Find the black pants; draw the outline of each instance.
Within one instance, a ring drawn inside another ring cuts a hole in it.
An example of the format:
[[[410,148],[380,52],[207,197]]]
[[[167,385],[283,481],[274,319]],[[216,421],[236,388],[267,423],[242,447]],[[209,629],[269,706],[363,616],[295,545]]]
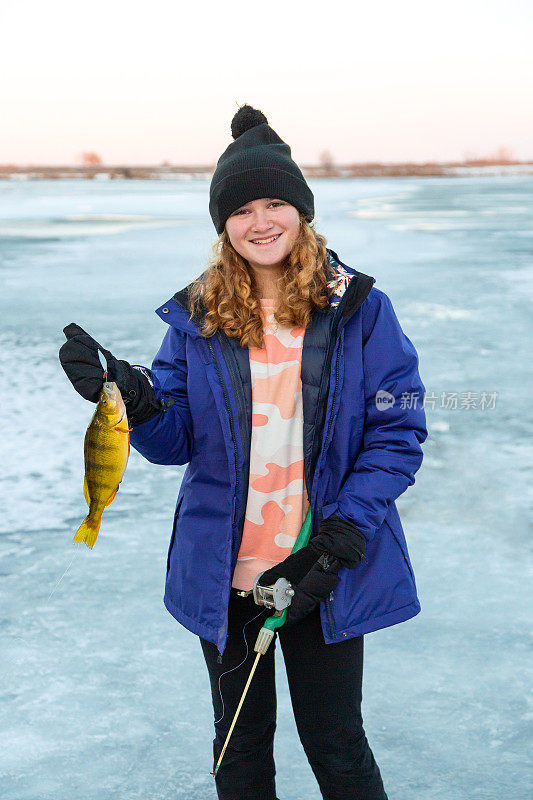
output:
[[[332,644],[325,645],[318,609],[296,625],[278,633],[285,663],[295,720],[301,742],[325,800],[387,800],[379,769],[366,739],[361,712],[363,657],[363,636]],[[276,701],[274,659],[275,640],[265,655],[261,657],[216,779],[219,800],[276,800],[273,743],[276,721]],[[218,649],[202,638],[201,643],[210,678],[215,718],[214,763],[218,758],[256,655],[253,649],[258,632],[270,612],[257,606],[251,596],[240,598],[232,589],[229,608],[229,627],[227,644],[220,664]],[[248,646],[248,657],[238,669],[246,654],[245,635]]]

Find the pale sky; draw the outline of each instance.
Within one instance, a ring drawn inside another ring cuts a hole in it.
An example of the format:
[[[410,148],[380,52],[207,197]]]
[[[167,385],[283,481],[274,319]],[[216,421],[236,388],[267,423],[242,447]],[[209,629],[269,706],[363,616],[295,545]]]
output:
[[[97,0],[82,4],[68,0],[0,0],[0,164],[72,164],[84,150],[98,152],[106,164],[214,163],[231,140],[229,124],[238,104],[247,102],[263,110],[273,128],[291,145],[294,158],[302,164],[316,163],[322,151],[329,150],[337,164],[359,161],[446,160],[489,154],[504,145],[518,159],[533,159],[533,4],[528,0],[407,0],[274,2],[153,0],[149,2]]]

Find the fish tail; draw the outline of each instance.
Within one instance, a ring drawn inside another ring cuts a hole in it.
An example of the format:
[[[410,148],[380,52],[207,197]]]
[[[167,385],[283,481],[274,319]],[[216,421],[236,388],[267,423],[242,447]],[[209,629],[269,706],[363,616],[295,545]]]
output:
[[[73,538],[73,543],[85,542],[88,547],[92,548],[96,541],[99,531],[101,522],[101,518],[94,519],[89,515],[84,520]]]

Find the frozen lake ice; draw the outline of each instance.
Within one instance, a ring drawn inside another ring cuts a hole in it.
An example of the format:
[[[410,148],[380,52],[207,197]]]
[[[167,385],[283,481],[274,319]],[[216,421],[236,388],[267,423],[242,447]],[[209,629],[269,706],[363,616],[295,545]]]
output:
[[[73,547],[72,536],[86,513],[82,490],[84,433],[93,408],[73,391],[56,357],[65,324],[75,320],[118,357],[149,365],[166,328],[153,310],[202,271],[214,236],[206,181],[62,181],[4,182],[0,182],[1,361],[3,378],[0,543],[0,793],[4,800],[208,800],[216,796],[211,776],[212,720],[207,674],[197,638],[178,625],[163,607],[164,570],[174,505],[184,468],[152,466],[133,450],[120,493],[105,514],[94,551]],[[399,501],[423,610],[414,620],[365,636],[364,711],[366,731],[391,800],[525,800],[531,790],[528,768],[530,628],[526,587],[530,542],[527,512],[532,478],[527,446],[531,436],[531,379],[526,348],[530,333],[533,244],[533,177],[419,178],[314,181],[318,229],[345,262],[376,278],[376,285],[390,295],[402,326],[419,351],[429,430],[424,462],[415,483]],[[297,738],[282,663],[278,657],[279,716],[276,747],[280,800],[318,800],[320,794]]]

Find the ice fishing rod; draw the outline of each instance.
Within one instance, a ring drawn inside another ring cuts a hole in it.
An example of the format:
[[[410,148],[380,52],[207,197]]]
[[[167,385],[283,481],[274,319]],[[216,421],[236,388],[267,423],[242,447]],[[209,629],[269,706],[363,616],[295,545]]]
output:
[[[216,777],[245,698],[258,664],[261,655],[265,654],[275,635],[276,630],[284,625],[294,592],[290,583],[284,578],[279,578],[272,587],[262,586],[260,582],[261,574],[255,580],[253,586],[253,596],[256,604],[275,609],[274,614],[266,619],[257,637],[254,650],[257,654],[227,735],[220,755],[212,775]],[[302,527],[291,552],[294,553],[300,550],[308,544],[312,529],[311,509],[309,508]]]

